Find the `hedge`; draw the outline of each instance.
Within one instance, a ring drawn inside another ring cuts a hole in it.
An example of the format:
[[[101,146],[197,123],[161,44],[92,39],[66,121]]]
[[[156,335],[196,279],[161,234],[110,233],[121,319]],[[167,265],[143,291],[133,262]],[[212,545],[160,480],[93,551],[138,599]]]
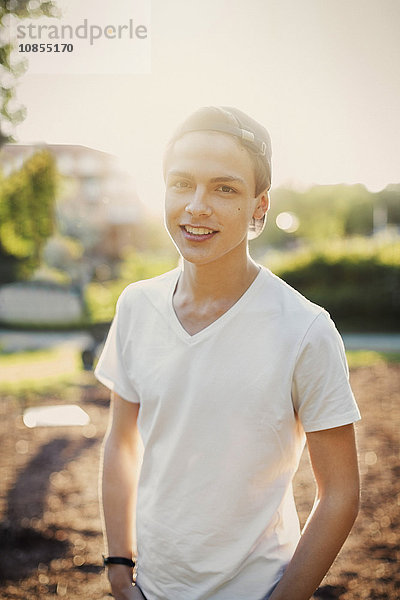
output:
[[[273,271],[289,284],[314,302],[324,307],[331,315],[334,320],[345,329],[370,331],[383,330],[400,331],[400,241],[376,241],[372,239],[357,239],[327,243],[294,252],[274,261],[276,265],[271,265]],[[268,254],[263,261],[268,267]]]

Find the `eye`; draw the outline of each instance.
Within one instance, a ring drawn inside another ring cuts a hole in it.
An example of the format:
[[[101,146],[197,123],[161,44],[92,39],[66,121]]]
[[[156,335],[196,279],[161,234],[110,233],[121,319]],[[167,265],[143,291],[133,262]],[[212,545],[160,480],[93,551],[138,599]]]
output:
[[[236,190],[233,188],[227,185],[220,185],[217,189],[217,191],[220,191],[224,193],[236,193]]]
[[[188,189],[190,187],[190,183],[188,181],[182,180],[175,180],[170,183],[170,187],[180,190]]]
[[[184,192],[190,188],[190,184],[191,183],[186,180],[182,179],[176,179],[172,178],[167,181],[167,189],[169,189],[176,192]]]

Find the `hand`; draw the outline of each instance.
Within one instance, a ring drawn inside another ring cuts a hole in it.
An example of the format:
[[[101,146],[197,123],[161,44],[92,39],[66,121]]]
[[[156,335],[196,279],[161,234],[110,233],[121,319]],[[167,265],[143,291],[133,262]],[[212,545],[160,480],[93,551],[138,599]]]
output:
[[[116,600],[146,600],[139,587],[133,584],[132,576],[134,570],[124,565],[110,565],[108,568],[108,577],[110,582],[113,595]]]
[[[130,587],[125,589],[118,592],[113,593],[114,600],[146,600],[141,591],[139,587],[131,585]]]
[[[121,588],[117,591],[113,591],[113,595],[115,600],[146,600],[139,587],[135,585],[130,584],[129,587],[123,589]]]

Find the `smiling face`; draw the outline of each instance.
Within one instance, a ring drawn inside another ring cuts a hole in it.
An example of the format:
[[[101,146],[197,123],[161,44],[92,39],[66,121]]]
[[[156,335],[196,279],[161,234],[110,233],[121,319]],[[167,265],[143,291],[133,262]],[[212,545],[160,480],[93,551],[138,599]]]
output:
[[[178,250],[185,260],[197,264],[206,264],[231,255],[245,256],[247,252],[247,233],[252,217],[261,218],[268,207],[268,195],[263,193],[255,197],[256,184],[253,163],[246,149],[231,136],[214,132],[203,131],[187,133],[177,140],[168,155],[165,165],[164,173],[166,185],[165,210],[165,220],[168,231]]]

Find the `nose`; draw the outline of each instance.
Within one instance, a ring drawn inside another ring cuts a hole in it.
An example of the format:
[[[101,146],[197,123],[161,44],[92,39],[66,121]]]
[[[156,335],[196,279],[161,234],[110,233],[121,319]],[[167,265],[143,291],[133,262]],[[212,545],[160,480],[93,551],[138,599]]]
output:
[[[197,186],[190,198],[190,199],[185,208],[185,211],[194,216],[206,215],[207,216],[211,214],[212,210],[210,205],[207,200],[207,196],[206,189],[202,186]]]

